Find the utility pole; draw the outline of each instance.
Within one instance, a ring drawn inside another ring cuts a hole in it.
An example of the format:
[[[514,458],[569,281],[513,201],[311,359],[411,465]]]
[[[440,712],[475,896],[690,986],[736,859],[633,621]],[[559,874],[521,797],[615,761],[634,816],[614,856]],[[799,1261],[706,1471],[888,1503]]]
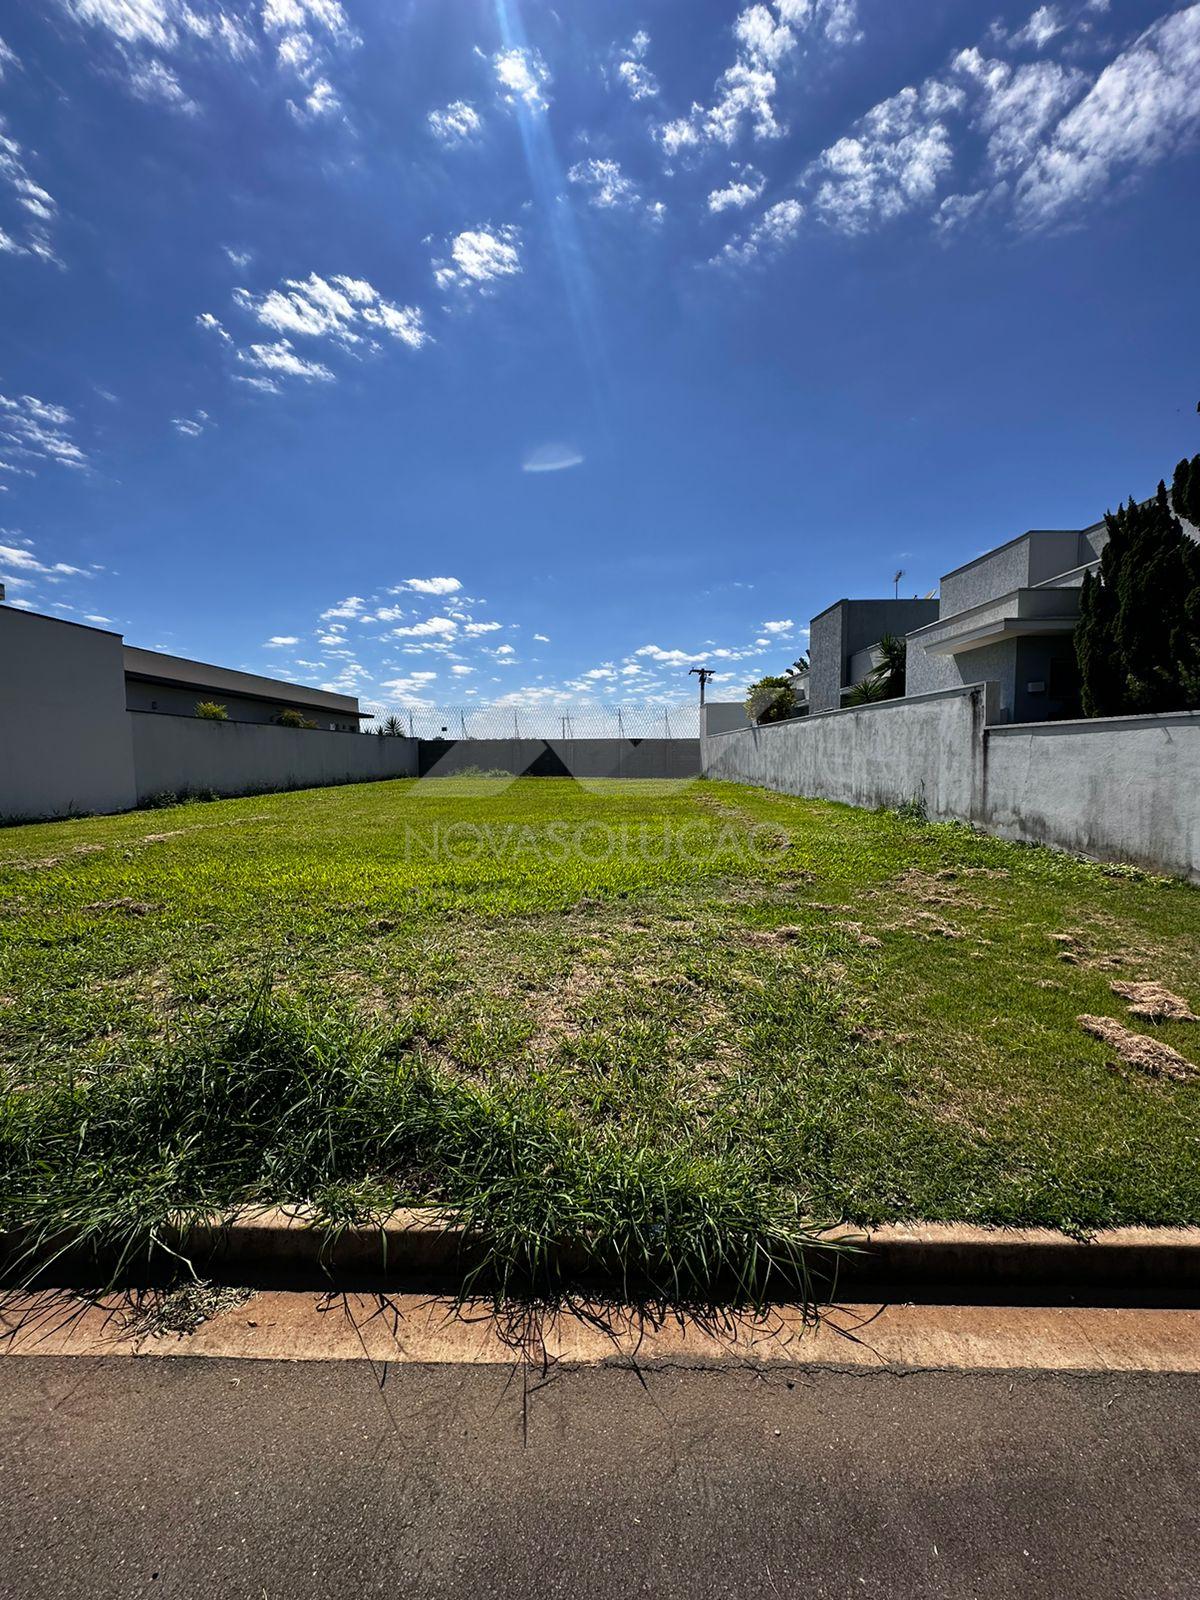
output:
[[[715,676],[714,671],[705,667],[689,669],[689,675],[699,676],[700,702],[702,708],[705,704],[705,692],[707,683]]]
[[[900,580],[906,575],[904,569],[898,569],[895,573],[893,578],[894,586],[894,595],[898,599],[899,584]]]

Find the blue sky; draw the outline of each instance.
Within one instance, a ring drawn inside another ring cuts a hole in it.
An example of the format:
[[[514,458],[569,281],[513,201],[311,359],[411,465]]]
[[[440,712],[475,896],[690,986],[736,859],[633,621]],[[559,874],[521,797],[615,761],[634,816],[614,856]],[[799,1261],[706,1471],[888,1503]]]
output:
[[[0,567],[11,603],[111,625],[136,643],[341,688],[388,704],[692,697],[687,666],[707,659],[724,694],[794,658],[809,618],[840,595],[862,595],[929,592],[942,572],[1030,526],[1083,526],[1196,450],[1200,139],[1200,5],[1074,0],[1043,6],[888,0],[656,0],[556,7],[517,0],[57,0],[24,8],[0,6]]]

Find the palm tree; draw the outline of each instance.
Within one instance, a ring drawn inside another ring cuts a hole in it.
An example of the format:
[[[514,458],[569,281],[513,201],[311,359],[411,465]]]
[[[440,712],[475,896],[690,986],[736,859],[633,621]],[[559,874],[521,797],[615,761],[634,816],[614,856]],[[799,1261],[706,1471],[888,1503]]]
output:
[[[383,720],[382,731],[386,736],[399,737],[404,736],[404,729],[399,718],[393,713]]]
[[[846,705],[851,706],[860,706],[874,703],[888,698],[883,692],[883,681],[875,672],[855,684],[846,698]]]
[[[887,633],[882,636],[876,648],[880,659],[874,673],[883,681],[883,692],[879,698],[888,699],[904,696],[906,687],[906,640],[902,637]]]
[[[906,639],[890,634],[884,634],[875,647],[876,663],[866,677],[856,684],[847,698],[847,705],[858,706],[901,697],[906,693]]]

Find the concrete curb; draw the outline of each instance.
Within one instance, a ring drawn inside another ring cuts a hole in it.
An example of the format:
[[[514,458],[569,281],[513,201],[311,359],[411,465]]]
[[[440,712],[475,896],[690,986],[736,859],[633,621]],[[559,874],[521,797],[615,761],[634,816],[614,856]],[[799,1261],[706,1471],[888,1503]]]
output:
[[[1034,1297],[1053,1292],[1136,1298],[1168,1305],[1200,1300],[1200,1228],[1119,1228],[1101,1231],[1085,1244],[1050,1229],[996,1229],[950,1224],[887,1225],[866,1233],[841,1226],[824,1235],[832,1248],[813,1262],[815,1273],[837,1297],[911,1298],[921,1296],[1003,1293]],[[190,1260],[201,1275],[218,1283],[299,1289],[374,1289],[388,1287],[456,1293],[469,1271],[482,1265],[482,1246],[431,1207],[396,1211],[375,1226],[352,1226],[332,1236],[314,1226],[312,1212],[306,1207],[277,1207],[193,1226],[167,1239],[156,1272],[135,1261],[123,1277],[151,1281],[172,1263],[171,1251]],[[38,1252],[44,1267],[34,1275],[32,1259],[20,1262],[15,1240],[0,1238],[0,1282],[29,1281],[55,1286],[108,1282],[114,1263],[75,1250]],[[568,1259],[561,1263],[568,1273],[583,1266]]]

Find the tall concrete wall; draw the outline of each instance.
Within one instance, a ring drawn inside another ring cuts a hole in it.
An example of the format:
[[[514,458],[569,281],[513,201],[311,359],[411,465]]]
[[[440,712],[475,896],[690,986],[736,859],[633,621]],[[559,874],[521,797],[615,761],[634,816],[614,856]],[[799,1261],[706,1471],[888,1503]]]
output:
[[[975,687],[900,699],[707,737],[702,743],[705,776],[750,783],[792,794],[824,797],[866,807],[880,807],[920,798],[932,818],[972,817],[982,796],[982,736],[986,711],[986,687]]]
[[[419,740],[419,771],[422,776],[449,776],[466,768],[507,771],[519,775],[594,778],[618,777],[668,779],[685,779],[700,775],[700,745],[698,739],[633,739],[523,740],[515,739],[489,740]]]
[[[192,717],[132,712],[126,714],[132,729],[132,746],[138,801],[163,793],[209,792],[232,795],[261,791],[284,790],[417,775],[416,741],[316,730],[298,730],[265,724],[209,722]]]
[[[135,793],[129,719],[126,712],[121,636],[8,607],[0,607],[0,818],[32,818],[124,809],[134,805]]]
[[[994,726],[995,686],[990,683],[749,730],[710,736],[703,740],[704,775],[868,807],[893,806],[920,796],[931,818],[967,820],[1003,837],[1049,844],[1104,860],[1123,861],[1200,882],[1200,713]]]
[[[1121,860],[1200,881],[1200,711],[1164,715],[1031,724],[987,729],[986,738],[984,813],[988,829],[1008,838],[1048,842],[1101,859]]]
[[[749,723],[744,700],[730,702],[720,701],[708,701],[701,711],[702,728],[710,734],[746,728]]]

